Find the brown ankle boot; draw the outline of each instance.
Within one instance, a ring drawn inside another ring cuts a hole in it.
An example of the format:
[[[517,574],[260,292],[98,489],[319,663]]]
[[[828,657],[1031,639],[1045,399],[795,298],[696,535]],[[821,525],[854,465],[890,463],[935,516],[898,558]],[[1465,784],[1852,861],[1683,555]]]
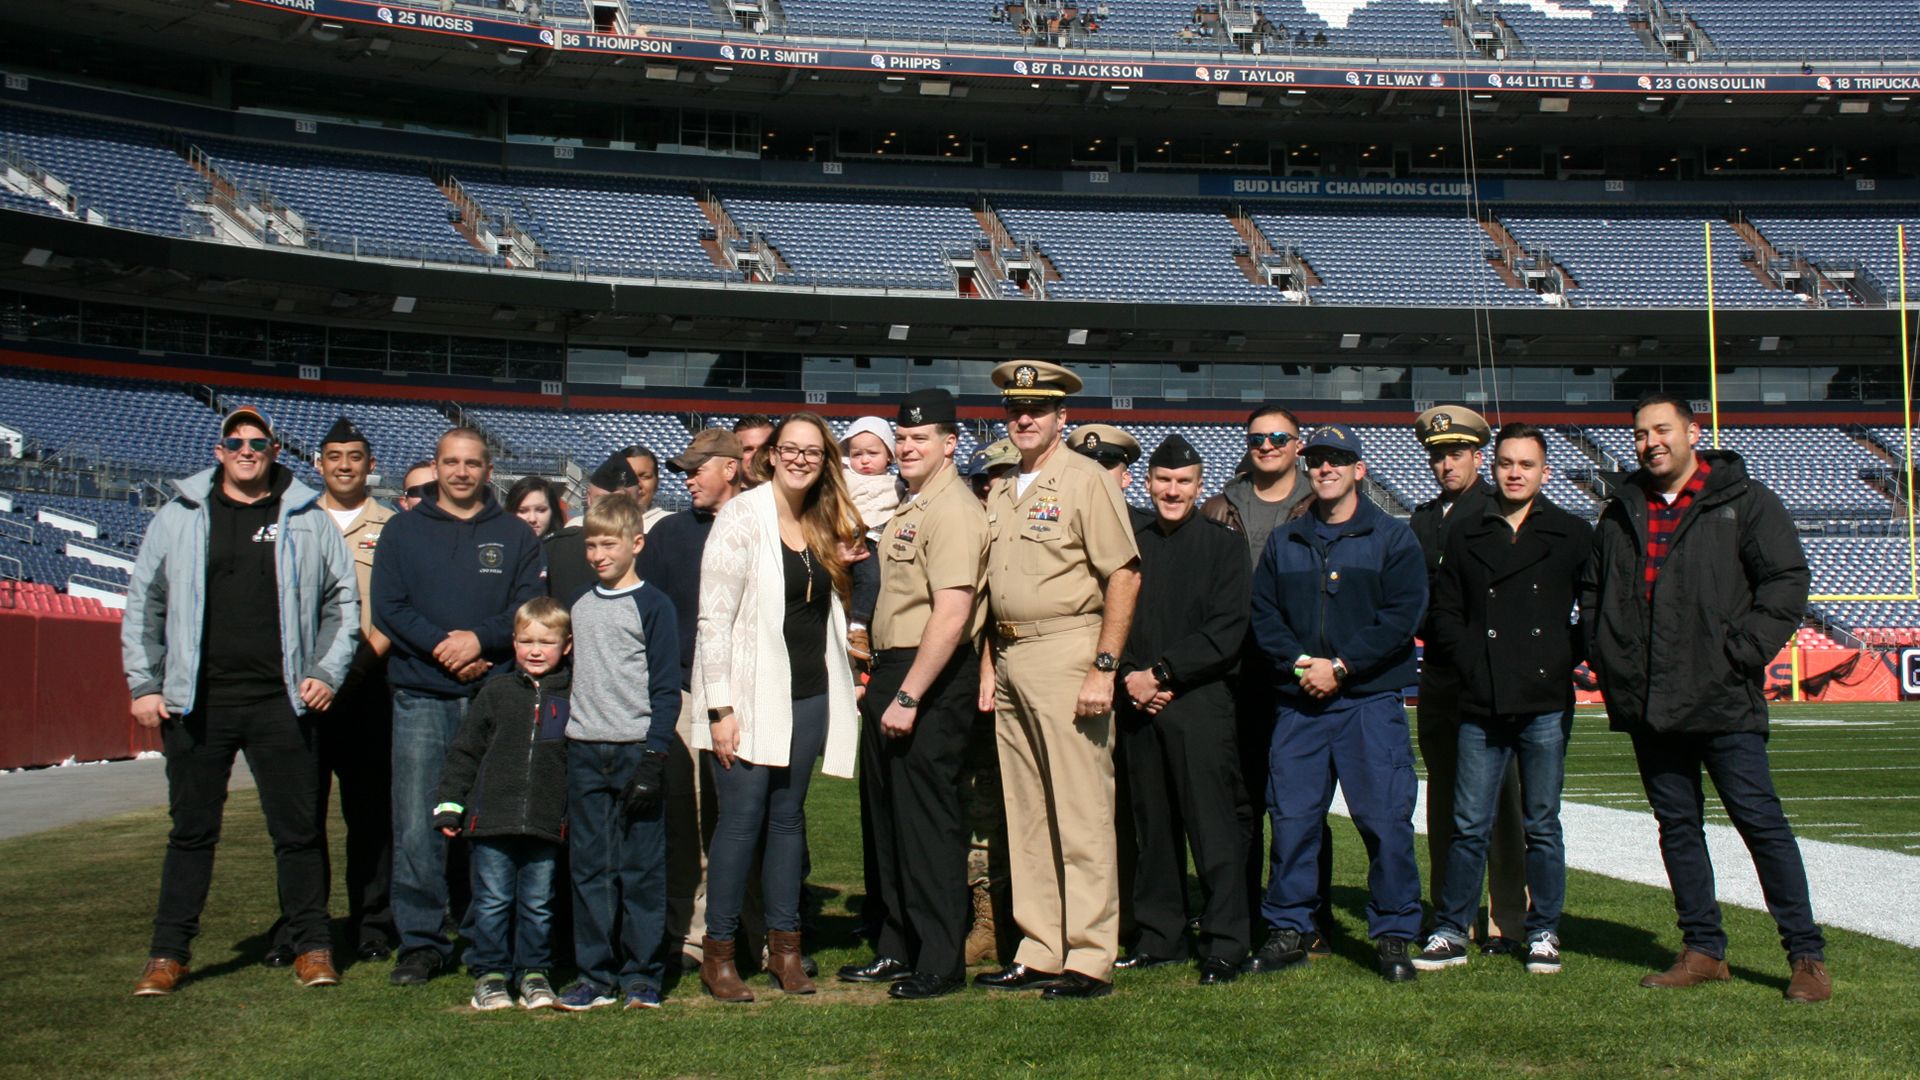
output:
[[[704,940],[700,967],[701,979],[709,993],[718,1001],[744,1003],[753,1001],[754,997],[742,981],[735,963],[735,942],[731,940],[722,941],[709,937]]]
[[[813,994],[816,990],[815,984],[805,973],[801,959],[801,936],[798,932],[782,931],[769,929],[767,933],[768,945],[767,970],[776,986],[788,994]]]
[[[1802,956],[1792,960],[1792,976],[1784,995],[1788,1001],[1798,1003],[1810,1003],[1828,1001],[1832,995],[1832,985],[1830,976],[1821,960],[1808,956]]]
[[[971,927],[964,944],[964,963],[968,966],[997,959],[997,936],[995,931],[993,900],[987,884],[983,881],[972,884],[971,890]]]
[[[1727,981],[1731,978],[1728,967],[1724,959],[1717,959],[1685,947],[1667,971],[1646,975],[1639,985],[1649,988],[1687,988],[1711,981]]]

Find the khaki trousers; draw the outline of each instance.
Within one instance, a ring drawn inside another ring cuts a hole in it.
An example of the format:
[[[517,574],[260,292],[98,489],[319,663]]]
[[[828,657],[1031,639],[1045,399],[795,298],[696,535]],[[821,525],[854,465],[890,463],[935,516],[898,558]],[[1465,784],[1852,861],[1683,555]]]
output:
[[[1457,767],[1459,722],[1455,697],[1447,693],[1429,695],[1423,692],[1417,711],[1417,735],[1427,775],[1427,814],[1429,858],[1429,900],[1437,907],[1446,875],[1447,855],[1454,833],[1454,795]],[[1488,898],[1487,935],[1524,942],[1527,909],[1524,819],[1517,762],[1513,760],[1503,778],[1487,858]],[[1478,934],[1477,917],[1469,933]]]
[[[1112,712],[1092,720],[1076,720],[1074,712],[1084,673],[1091,668],[1100,630],[1096,624],[1031,639],[1000,642],[996,658],[996,730],[1007,819],[1009,861],[1014,918],[1023,936],[1014,960],[1040,972],[1072,972],[1109,981],[1118,950],[1119,920]]]
[[[690,749],[694,718],[691,694],[683,691],[676,727],[677,738],[669,753],[666,809],[667,901],[666,942],[683,941],[685,952],[698,956],[705,926],[707,850],[717,818],[716,806],[708,796],[700,754]]]

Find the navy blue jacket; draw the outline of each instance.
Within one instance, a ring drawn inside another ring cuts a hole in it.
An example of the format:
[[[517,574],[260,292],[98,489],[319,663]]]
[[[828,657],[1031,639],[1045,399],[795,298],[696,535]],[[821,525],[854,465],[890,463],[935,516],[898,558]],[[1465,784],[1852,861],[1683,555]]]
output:
[[[470,697],[481,683],[461,683],[432,659],[433,649],[453,630],[469,630],[478,637],[483,657],[499,665],[511,660],[513,615],[522,603],[545,593],[543,577],[545,562],[537,536],[516,516],[505,513],[489,490],[479,513],[467,521],[448,515],[432,497],[389,520],[379,539],[370,584],[374,625],[394,641],[387,672],[394,688],[442,698]]]
[[[1295,660],[1302,655],[1342,659],[1350,671],[1340,693],[1351,696],[1404,689],[1417,680],[1413,641],[1426,609],[1428,590],[1423,552],[1409,527],[1362,497],[1355,512],[1331,542],[1322,542],[1316,533],[1317,517],[1309,512],[1276,529],[1269,539],[1253,578],[1251,625],[1255,639],[1278,673],[1278,692],[1283,698],[1300,699],[1307,697],[1291,674]]]
[[[715,514],[689,509],[659,520],[648,533],[636,565],[638,576],[665,594],[672,601],[676,615],[680,653],[680,689],[690,691],[694,644],[697,632],[701,565],[706,541],[711,531]]]

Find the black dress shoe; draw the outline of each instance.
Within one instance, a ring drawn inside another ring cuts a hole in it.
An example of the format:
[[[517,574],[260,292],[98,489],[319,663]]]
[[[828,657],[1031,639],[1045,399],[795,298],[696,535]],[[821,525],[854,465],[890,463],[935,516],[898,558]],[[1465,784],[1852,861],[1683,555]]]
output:
[[[897,982],[908,978],[914,974],[911,967],[902,961],[889,957],[879,956],[864,964],[846,964],[838,970],[837,977],[840,981],[854,983]]]
[[[369,938],[360,942],[356,950],[356,954],[361,960],[371,962],[382,961],[392,956],[392,948],[385,940]]]
[[[1013,964],[998,971],[981,973],[972,979],[975,985],[997,990],[1018,990],[1037,989],[1049,986],[1062,979],[1063,975],[1036,971],[1018,963]]]
[[[262,959],[263,965],[274,968],[282,968],[290,966],[296,958],[295,950],[291,945],[282,943],[271,946]]]
[[[1235,981],[1240,973],[1238,965],[1232,961],[1219,957],[1210,957],[1200,963],[1198,984],[1204,986],[1223,985]]]
[[[1488,938],[1480,947],[1481,954],[1486,957],[1508,956],[1524,956],[1528,950],[1523,943],[1507,937],[1495,935]]]
[[[922,1000],[935,998],[961,991],[965,987],[964,979],[957,977],[944,977],[928,973],[915,972],[893,983],[888,992],[890,997],[902,1000]]]
[[[1250,973],[1270,973],[1286,970],[1306,962],[1307,955],[1305,942],[1299,932],[1286,929],[1272,929],[1265,943],[1245,962],[1244,969]]]
[[[389,979],[391,985],[400,986],[425,984],[442,972],[445,962],[439,953],[430,948],[417,948],[402,955],[390,974]]]
[[[1067,972],[1042,990],[1042,1000],[1088,999],[1106,996],[1112,992],[1113,984],[1076,972]]]
[[[1113,966],[1117,970],[1134,971],[1145,970],[1183,963],[1179,958],[1158,956],[1142,953],[1133,953],[1116,961]]]
[[[1381,938],[1377,944],[1378,969],[1382,978],[1391,983],[1410,982],[1417,978],[1417,972],[1411,957],[1412,951],[1411,943],[1405,939],[1395,938]]]

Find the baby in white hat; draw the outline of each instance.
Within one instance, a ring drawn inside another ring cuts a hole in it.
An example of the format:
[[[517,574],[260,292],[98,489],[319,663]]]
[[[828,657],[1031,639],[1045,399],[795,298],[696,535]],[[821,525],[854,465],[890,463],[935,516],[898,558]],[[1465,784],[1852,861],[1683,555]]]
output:
[[[840,442],[846,462],[846,481],[850,495],[868,530],[881,529],[899,504],[900,497],[896,479],[889,471],[893,456],[894,436],[890,425],[880,417],[868,416],[856,419],[849,427]]]

